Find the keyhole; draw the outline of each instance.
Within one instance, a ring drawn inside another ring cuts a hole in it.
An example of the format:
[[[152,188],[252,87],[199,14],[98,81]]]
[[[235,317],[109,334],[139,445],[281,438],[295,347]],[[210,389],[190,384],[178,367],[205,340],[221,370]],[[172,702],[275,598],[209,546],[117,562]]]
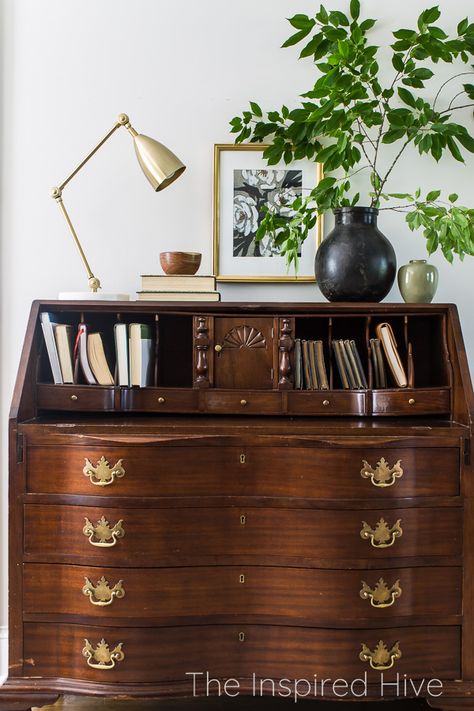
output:
[[[240,462],[241,464],[245,464],[246,462],[246,455],[244,454],[240,454]]]
[[[245,515],[241,515],[240,518],[240,524],[244,526],[246,523],[246,517]]]

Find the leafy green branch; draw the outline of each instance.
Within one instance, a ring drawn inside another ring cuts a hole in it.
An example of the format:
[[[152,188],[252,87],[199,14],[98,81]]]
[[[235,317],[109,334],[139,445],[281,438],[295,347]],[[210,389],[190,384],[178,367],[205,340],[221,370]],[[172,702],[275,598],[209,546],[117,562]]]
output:
[[[416,29],[402,28],[393,32],[394,41],[390,46],[393,75],[387,85],[383,84],[377,56],[379,48],[369,42],[369,34],[377,21],[370,18],[360,20],[360,0],[350,0],[349,16],[339,10],[329,11],[322,5],[313,17],[298,13],[288,20],[295,31],[282,46],[289,48],[301,43],[300,59],[311,58],[319,74],[313,86],[301,96],[300,105],[292,110],[285,106],[265,114],[257,102],[251,101],[249,110],[231,120],[231,129],[238,143],[246,141],[268,144],[263,153],[268,165],[307,159],[323,164],[325,178],[306,197],[295,200],[292,219],[283,220],[275,214],[267,213],[257,233],[258,240],[270,233],[290,265],[297,265],[297,252],[319,214],[330,209],[359,203],[361,194],[351,195],[351,178],[359,168],[368,169],[368,189],[364,201],[377,208],[386,197],[386,185],[407,148],[413,146],[420,155],[428,154],[438,162],[447,151],[458,161],[464,162],[463,151],[474,153],[474,139],[467,127],[452,120],[454,111],[474,107],[474,85],[467,83],[458,88],[445,108],[436,108],[444,88],[453,81],[474,73],[470,71],[458,72],[440,86],[431,104],[419,94],[434,77],[434,72],[426,63],[470,63],[474,54],[474,25],[466,18],[458,23],[455,37],[451,38],[437,23],[441,14],[437,6],[425,9],[418,18]],[[411,229],[423,228],[429,247],[439,246],[448,260],[454,255],[472,254],[472,210],[452,206],[446,208],[416,199],[415,219],[406,217]],[[384,146],[399,143],[394,157],[383,172],[379,167]],[[460,229],[464,238],[453,239]],[[451,219],[455,228],[444,226]],[[434,213],[435,209],[448,211],[442,214]]]

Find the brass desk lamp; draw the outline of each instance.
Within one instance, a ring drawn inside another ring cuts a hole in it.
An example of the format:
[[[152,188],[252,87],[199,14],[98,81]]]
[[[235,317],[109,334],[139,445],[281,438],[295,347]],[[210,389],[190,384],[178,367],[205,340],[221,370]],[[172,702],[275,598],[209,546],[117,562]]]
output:
[[[162,144],[151,138],[137,133],[130,123],[129,117],[125,114],[120,114],[114,126],[96,146],[59,186],[52,188],[51,195],[56,201],[63,214],[78,250],[88,276],[90,292],[60,295],[64,298],[70,298],[129,299],[128,295],[97,294],[101,287],[100,280],[93,274],[69,215],[64,204],[62,195],[65,187],[113,134],[119,127],[124,126],[132,136],[138,161],[145,175],[155,191],[161,191],[169,185],[183,173],[185,166],[171,151]]]

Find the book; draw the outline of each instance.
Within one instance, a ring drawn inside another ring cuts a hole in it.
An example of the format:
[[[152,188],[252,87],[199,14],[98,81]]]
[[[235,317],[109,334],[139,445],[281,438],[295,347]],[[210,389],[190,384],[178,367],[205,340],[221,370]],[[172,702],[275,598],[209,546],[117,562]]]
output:
[[[216,287],[216,280],[214,276],[196,275],[141,275],[141,287],[143,291],[162,291],[215,291]]]
[[[102,335],[99,333],[90,333],[87,338],[87,353],[88,359],[91,369],[98,384],[103,385],[114,385],[114,378],[111,371],[106,357]]]
[[[59,360],[63,383],[68,384],[74,383],[73,351],[72,342],[72,326],[67,324],[56,324],[53,328]]]
[[[114,326],[114,337],[116,360],[116,381],[119,386],[130,386],[129,371],[129,347],[128,328],[126,323],[116,323]]]
[[[361,388],[365,389],[368,388],[368,383],[367,378],[365,373],[357,346],[354,340],[352,338],[350,341],[350,346],[353,353],[356,364],[356,366],[361,384]]]
[[[309,360],[310,364],[310,369],[311,381],[314,389],[320,389],[319,384],[316,365],[315,342],[313,341],[308,341]]]
[[[370,341],[371,352],[374,372],[375,388],[387,388],[387,381],[385,367],[380,340],[377,338],[372,338]]]
[[[75,375],[75,381],[78,381],[78,373],[79,367],[82,372],[87,384],[92,385],[98,384],[93,373],[88,359],[87,346],[88,328],[86,324],[80,323],[78,327],[76,342],[74,349]]]
[[[339,342],[340,343],[341,355],[343,361],[344,367],[349,384],[350,389],[358,389],[358,380],[353,370],[351,362],[349,357],[348,346],[346,346],[347,341],[340,339]]]
[[[320,389],[325,390],[329,390],[329,385],[326,368],[324,356],[323,342],[320,340],[315,340],[315,345],[316,365]]]
[[[408,383],[406,373],[401,360],[393,330],[389,323],[381,323],[376,326],[376,334],[382,345],[385,356],[391,372],[398,387],[407,387]]]
[[[152,379],[153,349],[152,326],[140,323],[133,323],[129,325],[129,357],[130,379],[130,385],[135,386],[144,387],[150,384]]]
[[[59,358],[54,332],[54,326],[58,325],[55,315],[49,312],[41,312],[40,317],[41,325],[49,361],[53,378],[54,384],[62,384],[63,380]]]
[[[335,340],[332,343],[335,359],[341,382],[344,389],[350,389],[349,381],[345,370],[342,352],[343,348],[342,347],[341,341]]]
[[[296,338],[294,344],[294,357],[295,379],[295,389],[302,389],[303,387],[302,357],[301,348],[301,340],[298,338]]]
[[[304,389],[313,389],[313,382],[312,384],[310,365],[308,340],[302,340],[301,343],[302,353],[303,375]]]
[[[138,300],[165,301],[210,301],[215,302],[220,301],[220,293],[216,291],[137,291]]]

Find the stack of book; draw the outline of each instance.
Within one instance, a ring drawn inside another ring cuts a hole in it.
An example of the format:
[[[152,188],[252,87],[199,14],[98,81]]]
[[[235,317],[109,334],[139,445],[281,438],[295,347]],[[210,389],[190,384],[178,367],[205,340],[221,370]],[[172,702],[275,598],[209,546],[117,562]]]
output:
[[[220,301],[220,295],[216,288],[216,281],[214,276],[178,275],[141,275],[141,290],[137,292],[139,300],[164,301]]]
[[[77,384],[81,380],[90,385],[105,385],[136,386],[143,387],[151,384],[153,376],[153,341],[152,328],[149,324],[135,323],[130,324],[118,323],[114,325],[114,336],[107,339],[99,332],[91,332],[87,324],[79,323],[75,334],[72,325],[59,323],[53,313],[42,312],[41,323],[53,379],[55,384]]]
[[[295,389],[320,390],[329,390],[329,384],[324,356],[323,343],[321,340],[311,341],[297,338],[294,345],[295,353]]]
[[[332,340],[335,359],[341,382],[344,389],[365,389],[369,386],[367,380],[356,344],[354,340],[344,339]]]

